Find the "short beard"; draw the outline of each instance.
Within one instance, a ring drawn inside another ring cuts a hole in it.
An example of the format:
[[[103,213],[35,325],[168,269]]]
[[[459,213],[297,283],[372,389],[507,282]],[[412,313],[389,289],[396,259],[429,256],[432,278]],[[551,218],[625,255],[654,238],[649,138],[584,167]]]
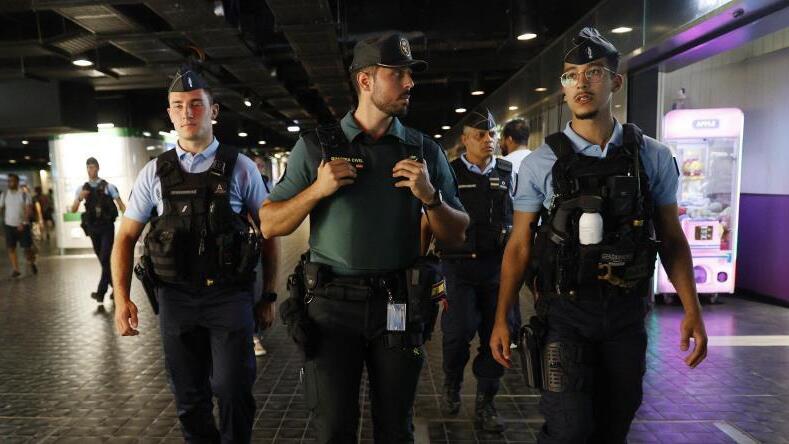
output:
[[[591,111],[584,114],[575,114],[575,118],[579,120],[589,120],[593,119],[598,115],[599,111],[600,110],[593,110],[595,111]]]
[[[371,96],[372,103],[381,111],[386,114],[390,116],[397,117],[406,117],[408,110],[408,105],[402,106],[394,102],[386,103],[376,97],[376,93]]]

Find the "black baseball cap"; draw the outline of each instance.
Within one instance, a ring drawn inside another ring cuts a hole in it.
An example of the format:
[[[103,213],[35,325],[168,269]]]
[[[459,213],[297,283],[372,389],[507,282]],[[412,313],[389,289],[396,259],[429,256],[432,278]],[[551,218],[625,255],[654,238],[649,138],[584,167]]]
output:
[[[208,84],[195,67],[190,64],[183,64],[176,73],[173,80],[168,88],[168,92],[187,92],[199,89],[204,89],[209,88]]]
[[[395,68],[409,67],[415,72],[421,72],[426,70],[428,66],[427,62],[413,59],[409,41],[403,34],[396,32],[391,32],[383,35],[365,39],[358,42],[354,48],[354,57],[349,69],[352,72],[370,66],[397,67]]]
[[[571,64],[582,65],[601,58],[605,58],[610,63],[614,64],[617,69],[620,55],[616,47],[602,36],[598,30],[592,27],[584,27],[573,40],[574,47],[565,55],[564,61]]]

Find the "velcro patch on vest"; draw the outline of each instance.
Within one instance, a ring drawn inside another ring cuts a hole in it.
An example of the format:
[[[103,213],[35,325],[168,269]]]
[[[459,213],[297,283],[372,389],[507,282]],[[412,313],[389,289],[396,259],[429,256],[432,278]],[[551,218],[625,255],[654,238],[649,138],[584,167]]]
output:
[[[601,254],[600,261],[602,263],[619,266],[623,265],[632,261],[633,259],[633,253],[605,252]]]
[[[507,190],[508,188],[506,182],[502,181],[499,177],[491,177],[489,178],[490,184],[490,188],[496,190]]]
[[[328,157],[330,161],[338,160],[342,160],[346,161],[354,166],[358,170],[363,170],[365,165],[365,161],[363,158],[359,157],[342,156],[336,155],[332,155]]]
[[[460,189],[476,188],[478,186],[475,184],[459,184],[458,187]]]
[[[171,190],[168,194],[175,196],[185,196],[197,195],[198,191],[197,189],[192,189],[188,190]]]

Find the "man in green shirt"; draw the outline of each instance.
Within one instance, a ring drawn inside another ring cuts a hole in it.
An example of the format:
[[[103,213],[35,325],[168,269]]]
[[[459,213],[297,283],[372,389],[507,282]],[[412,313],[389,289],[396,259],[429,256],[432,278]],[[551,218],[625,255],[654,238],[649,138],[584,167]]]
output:
[[[413,335],[411,317],[414,308],[406,290],[405,269],[413,265],[419,254],[421,214],[426,214],[435,237],[452,244],[462,243],[468,219],[459,200],[455,177],[440,146],[421,133],[402,125],[398,118],[406,114],[413,85],[412,72],[426,69],[426,62],[412,59],[408,40],[400,34],[392,33],[358,42],[350,69],[352,83],[357,93],[358,107],[346,115],[333,135],[320,130],[303,134],[291,153],[286,174],[260,209],[261,227],[265,238],[290,234],[310,215],[310,261],[321,266],[315,297],[308,300],[307,315],[319,333],[318,344],[305,363],[305,394],[317,427],[319,442],[356,442],[359,417],[359,387],[363,366],[367,366],[376,443],[413,442],[412,412],[418,376],[424,361],[419,332]],[[337,291],[321,291],[329,287]]]

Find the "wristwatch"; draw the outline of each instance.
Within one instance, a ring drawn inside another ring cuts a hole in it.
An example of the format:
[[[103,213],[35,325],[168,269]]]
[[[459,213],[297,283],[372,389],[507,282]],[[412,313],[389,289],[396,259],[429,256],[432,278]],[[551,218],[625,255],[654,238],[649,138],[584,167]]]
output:
[[[270,302],[275,302],[277,299],[277,293],[275,292],[263,292],[261,296],[261,301]]]
[[[423,203],[423,207],[426,211],[427,210],[435,208],[439,206],[443,203],[443,197],[440,189],[436,189],[436,190],[431,201],[427,203]]]

